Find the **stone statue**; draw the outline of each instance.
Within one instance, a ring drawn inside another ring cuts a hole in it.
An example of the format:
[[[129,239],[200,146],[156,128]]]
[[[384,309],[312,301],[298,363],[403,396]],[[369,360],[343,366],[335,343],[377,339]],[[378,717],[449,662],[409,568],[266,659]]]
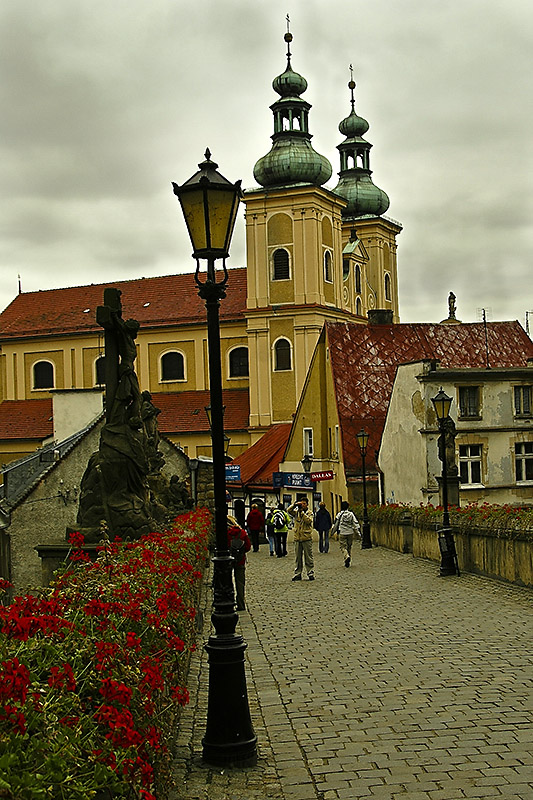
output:
[[[148,391],[141,393],[134,365],[137,353],[135,341],[139,330],[139,323],[134,320],[123,320],[119,289],[106,289],[104,293],[104,305],[97,308],[97,321],[105,330],[106,398],[106,421],[101,433],[99,451],[90,458],[81,486],[77,523],[87,542],[100,541],[102,521],[108,525],[110,539],[117,537],[134,539],[155,530],[171,515],[191,507],[181,489],[179,493],[161,472],[164,460],[158,449],[160,438],[157,421],[160,410],[155,407]]]
[[[450,292],[448,299],[449,312],[448,317],[450,319],[456,319],[456,297],[453,292]]]
[[[438,442],[439,459],[446,465],[446,472],[448,476],[453,477],[458,475],[458,468],[456,464],[455,449],[456,427],[452,417],[447,417],[441,424],[441,433]]]

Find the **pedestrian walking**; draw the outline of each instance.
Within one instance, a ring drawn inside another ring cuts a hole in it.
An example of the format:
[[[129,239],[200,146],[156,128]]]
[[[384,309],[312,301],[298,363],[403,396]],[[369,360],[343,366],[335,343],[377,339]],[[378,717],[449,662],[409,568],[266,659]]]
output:
[[[307,500],[304,499],[291,505],[287,510],[294,519],[295,565],[295,573],[291,581],[298,581],[302,579],[302,573],[304,561],[309,581],[314,581],[314,565],[312,549],[313,514],[308,508]]]
[[[264,518],[257,504],[253,504],[251,509],[246,518],[246,525],[250,536],[253,549],[254,552],[258,552],[259,548],[259,534],[263,532],[265,525]]]
[[[276,556],[279,558],[283,557],[287,555],[287,540],[288,530],[291,523],[291,519],[284,507],[282,503],[279,503],[272,520],[273,521],[275,541]]]
[[[332,526],[332,521],[331,516],[324,502],[320,502],[319,507],[315,515],[314,522],[314,527],[317,531],[319,536],[319,553],[329,553],[329,532]]]
[[[273,518],[275,513],[276,509],[273,508],[268,511],[265,520],[266,533],[269,545],[269,553],[272,558],[275,554],[276,547],[275,544],[275,534]]]
[[[340,549],[344,560],[344,566],[349,568],[351,561],[351,552],[354,535],[360,537],[360,527],[356,517],[349,509],[349,503],[346,501],[341,501],[341,511],[337,514],[332,529],[333,532],[338,533]]]
[[[228,545],[230,553],[234,558],[233,567],[233,571],[236,601],[237,610],[245,610],[246,553],[251,549],[251,543],[246,531],[239,526],[235,518],[228,516]]]

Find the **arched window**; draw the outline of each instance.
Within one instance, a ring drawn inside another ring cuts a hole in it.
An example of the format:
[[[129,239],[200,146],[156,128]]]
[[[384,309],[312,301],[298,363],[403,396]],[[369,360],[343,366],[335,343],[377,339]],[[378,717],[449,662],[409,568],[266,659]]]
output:
[[[33,388],[39,390],[54,389],[54,367],[52,363],[48,361],[38,361],[33,366]]]
[[[356,305],[356,315],[358,316],[362,316],[362,304],[360,298],[357,298]]]
[[[392,299],[391,294],[391,281],[390,276],[387,272],[385,275],[384,283],[385,293],[385,299],[390,301]]]
[[[184,356],[179,352],[175,351],[171,351],[161,355],[161,381],[177,381],[185,379],[184,370]]]
[[[332,269],[332,256],[330,251],[326,251],[324,255],[324,278],[326,282],[333,282]]]
[[[350,259],[347,258],[343,258],[343,280],[345,280],[349,277],[350,267]]]
[[[105,356],[100,356],[96,359],[95,366],[95,386],[101,386],[105,384]]]
[[[289,252],[283,248],[279,248],[274,251],[273,258],[273,280],[288,280],[290,277]]]
[[[291,349],[291,343],[286,339],[278,339],[274,346],[274,367],[275,371],[282,371],[291,370],[292,366]]]
[[[356,263],[355,268],[355,289],[356,293],[361,293],[361,272],[360,265]]]
[[[229,378],[244,377],[248,377],[249,373],[248,348],[244,346],[240,347],[237,347],[231,350],[229,354]]]

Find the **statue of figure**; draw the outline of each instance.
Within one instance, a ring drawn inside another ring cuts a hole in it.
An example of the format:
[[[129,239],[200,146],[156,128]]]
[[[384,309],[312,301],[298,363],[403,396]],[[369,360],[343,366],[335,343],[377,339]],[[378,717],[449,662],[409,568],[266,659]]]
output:
[[[456,319],[456,297],[454,293],[450,292],[448,299],[449,312],[448,319]]]
[[[164,458],[158,449],[160,437],[157,418],[161,411],[159,408],[155,407],[152,401],[152,397],[149,391],[142,391],[141,414],[142,421],[147,439],[147,444],[148,458],[150,473],[155,473],[160,471],[164,464]]]
[[[160,438],[157,421],[160,410],[153,405],[150,391],[141,392],[134,365],[137,353],[135,341],[140,327],[138,322],[131,319],[123,320],[119,289],[108,288],[104,292],[104,305],[97,308],[97,322],[105,329],[106,398],[106,421],[101,433],[99,451],[91,456],[82,484],[77,522],[84,534],[87,542],[96,542],[101,538],[102,520],[108,525],[110,538],[118,537],[135,539],[156,529],[169,513],[178,513],[189,509],[192,503],[185,485],[175,476],[170,481],[160,472],[165,460],[158,449]]]
[[[445,463],[446,467],[446,474],[451,477],[458,475],[458,469],[456,465],[455,449],[456,427],[452,417],[447,417],[442,423],[442,432],[439,438],[439,459]]]

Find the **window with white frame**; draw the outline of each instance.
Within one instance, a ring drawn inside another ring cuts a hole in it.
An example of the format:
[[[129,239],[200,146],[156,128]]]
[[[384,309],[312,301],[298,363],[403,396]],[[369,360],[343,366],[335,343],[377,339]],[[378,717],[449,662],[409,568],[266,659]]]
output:
[[[249,373],[249,368],[248,349],[245,345],[241,347],[237,347],[231,350],[229,354],[229,378],[248,377]]]
[[[324,255],[324,280],[329,283],[333,282],[332,257],[331,251],[327,250]]]
[[[286,371],[292,369],[291,346],[290,342],[286,339],[281,338],[277,340],[274,346],[274,371]]]
[[[161,378],[161,382],[170,381],[183,381],[185,378],[185,364],[183,354],[177,351],[169,351],[161,356],[160,364]]]
[[[387,273],[385,274],[384,283],[385,299],[389,301],[392,299],[391,284],[391,280],[390,275]]]
[[[460,480],[461,484],[472,485],[478,485],[482,483],[482,444],[468,444],[459,446],[459,460]]]
[[[532,401],[533,387],[529,385],[514,386],[514,400],[515,416],[521,416],[528,417],[532,415],[532,410],[533,406]]]
[[[474,417],[480,417],[480,386],[463,386],[459,388],[459,412],[461,418]]]
[[[283,248],[277,248],[273,254],[273,269],[272,273],[274,281],[290,279],[290,265],[289,254],[287,250]]]
[[[37,361],[33,366],[33,390],[45,390],[54,388],[54,366],[51,361]]]
[[[313,456],[313,428],[303,428],[303,444],[304,456]]]
[[[533,442],[523,442],[515,444],[516,482],[533,482]]]

